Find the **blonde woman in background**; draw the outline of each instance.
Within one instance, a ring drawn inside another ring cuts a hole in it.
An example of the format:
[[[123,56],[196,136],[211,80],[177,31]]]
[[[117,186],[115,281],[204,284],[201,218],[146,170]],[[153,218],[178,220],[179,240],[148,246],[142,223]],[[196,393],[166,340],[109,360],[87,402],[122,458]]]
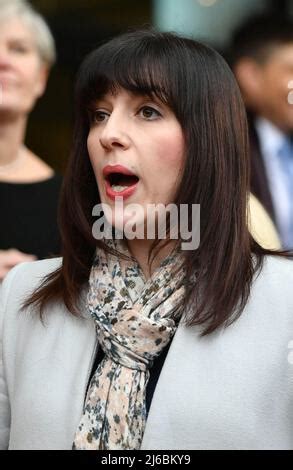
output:
[[[20,262],[46,257],[59,252],[59,239],[56,220],[57,204],[61,180],[60,176],[56,175],[53,169],[26,147],[24,142],[28,117],[38,98],[42,96],[45,90],[49,72],[55,61],[55,49],[54,40],[45,21],[27,2],[18,0],[0,0],[0,205],[1,219],[0,242],[0,281],[11,268]]]

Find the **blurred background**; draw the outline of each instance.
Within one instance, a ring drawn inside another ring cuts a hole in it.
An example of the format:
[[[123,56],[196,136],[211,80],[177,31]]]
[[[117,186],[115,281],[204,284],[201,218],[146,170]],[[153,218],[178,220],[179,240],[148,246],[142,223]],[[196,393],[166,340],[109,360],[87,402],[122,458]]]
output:
[[[46,18],[56,40],[58,59],[51,73],[46,93],[38,103],[30,117],[26,144],[59,172],[63,173],[70,148],[73,119],[73,97],[74,79],[79,65],[85,54],[108,38],[134,27],[153,25],[159,29],[177,31],[204,41],[224,53],[234,28],[253,12],[266,12],[273,11],[293,16],[293,0],[127,0],[61,0],[31,0],[32,5]]]

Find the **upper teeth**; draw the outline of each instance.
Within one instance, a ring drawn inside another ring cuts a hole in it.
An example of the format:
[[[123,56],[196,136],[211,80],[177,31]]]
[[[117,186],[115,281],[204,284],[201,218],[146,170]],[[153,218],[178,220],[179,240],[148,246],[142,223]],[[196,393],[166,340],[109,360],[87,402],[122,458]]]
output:
[[[127,186],[113,185],[112,184],[112,189],[117,192],[121,192],[127,188]]]

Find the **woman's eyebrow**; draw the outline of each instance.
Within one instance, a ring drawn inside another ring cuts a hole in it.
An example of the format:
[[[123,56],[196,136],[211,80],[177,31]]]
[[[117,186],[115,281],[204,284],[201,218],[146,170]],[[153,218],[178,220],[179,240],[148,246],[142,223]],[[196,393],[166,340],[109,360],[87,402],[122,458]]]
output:
[[[89,105],[90,107],[100,105],[101,103],[104,104],[110,104],[109,100],[107,100],[107,94],[104,94],[100,96],[91,100]]]
[[[18,43],[27,44],[29,45],[33,42],[32,38],[31,38],[27,36],[11,36],[8,40],[9,43]]]

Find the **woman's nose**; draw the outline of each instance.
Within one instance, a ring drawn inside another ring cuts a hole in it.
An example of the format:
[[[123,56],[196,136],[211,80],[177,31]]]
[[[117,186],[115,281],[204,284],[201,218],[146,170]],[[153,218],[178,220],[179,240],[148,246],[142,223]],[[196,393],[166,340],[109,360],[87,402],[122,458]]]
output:
[[[100,135],[100,141],[102,146],[106,149],[110,150],[116,148],[126,149],[129,147],[130,143],[129,127],[127,122],[125,118],[118,114],[112,113],[108,118],[106,122],[103,127],[102,131]]]
[[[0,67],[5,68],[8,66],[10,66],[10,58],[7,49],[3,47],[0,47]]]

